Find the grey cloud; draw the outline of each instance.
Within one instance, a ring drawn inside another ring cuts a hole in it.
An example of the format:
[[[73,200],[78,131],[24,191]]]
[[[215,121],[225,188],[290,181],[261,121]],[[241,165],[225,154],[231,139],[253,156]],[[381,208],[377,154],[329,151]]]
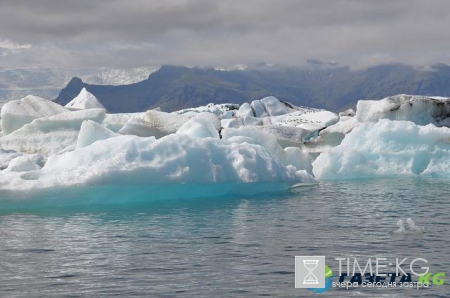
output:
[[[135,67],[167,63],[188,65],[229,67],[236,64],[247,64],[265,62],[286,65],[303,65],[307,60],[336,61],[358,67],[363,67],[386,62],[400,62],[421,65],[439,62],[450,62],[450,55],[447,50],[450,45],[450,38],[447,27],[450,22],[450,2],[445,0],[427,1],[400,0],[396,1],[316,0],[305,1],[291,0],[255,0],[225,1],[203,0],[125,1],[86,0],[70,1],[42,0],[38,1],[6,0],[0,3],[0,40],[9,40],[18,44],[32,44],[31,48],[3,57],[0,64],[10,67],[41,66],[92,66]]]

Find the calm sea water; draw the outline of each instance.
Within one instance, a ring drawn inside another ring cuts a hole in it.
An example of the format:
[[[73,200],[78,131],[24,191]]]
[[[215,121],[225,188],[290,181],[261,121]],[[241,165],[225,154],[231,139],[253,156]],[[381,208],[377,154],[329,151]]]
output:
[[[417,179],[397,180],[393,179],[332,182],[254,197],[225,197],[204,199],[145,201],[134,204],[123,202],[105,206],[83,205],[57,208],[48,203],[44,208],[10,209],[0,211],[0,297],[174,297],[240,297],[244,296],[299,297],[317,296],[306,289],[294,289],[294,255],[325,255],[332,270],[337,271],[336,257],[357,257],[365,260],[370,257],[426,258],[429,262],[430,271],[450,273],[450,218],[449,181]],[[341,290],[332,288],[322,295],[326,297],[448,297],[450,293],[450,276],[446,284],[425,289],[363,289]],[[426,231],[422,234],[398,235],[392,233],[396,228],[396,221],[410,217]]]

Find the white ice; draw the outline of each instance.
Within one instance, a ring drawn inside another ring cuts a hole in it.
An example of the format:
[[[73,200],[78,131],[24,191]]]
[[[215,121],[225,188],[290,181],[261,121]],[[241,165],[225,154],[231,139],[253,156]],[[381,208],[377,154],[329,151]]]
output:
[[[233,117],[233,116],[239,108],[239,104],[224,103],[226,104],[217,104],[211,103],[207,105],[194,108],[183,109],[175,112],[175,113],[189,115],[191,116],[200,113],[211,113],[215,115],[221,119],[228,119]]]
[[[424,232],[424,228],[416,224],[413,219],[409,218],[405,220],[401,219],[397,221],[397,224],[398,228],[392,233],[399,234],[421,234]]]
[[[39,153],[47,156],[51,154],[60,153],[73,150],[75,149],[80,128],[84,120],[90,120],[101,123],[105,117],[105,111],[102,109],[89,109],[62,113],[54,116],[36,119],[17,130],[7,135],[0,138],[0,148],[7,150],[11,150],[24,153]]]
[[[431,124],[424,126],[420,126],[408,121],[394,121],[383,119],[375,123],[362,123],[347,134],[340,145],[319,155],[313,164],[313,174],[320,179],[339,179],[422,175],[421,176],[450,177],[450,129],[445,127],[437,127]]]
[[[215,114],[209,113],[200,113],[195,116],[181,126],[176,133],[190,136],[195,137],[200,137],[205,138],[210,137],[219,139],[220,122],[219,118]]]
[[[167,135],[175,133],[181,126],[195,115],[188,116],[183,114],[162,112],[154,110],[149,110],[143,115],[142,119],[138,119],[134,118],[129,120],[119,131],[119,133],[126,135],[153,136],[157,138],[160,138]]]
[[[120,135],[115,133],[103,126],[91,120],[86,120],[82,122],[82,124],[78,136],[76,146],[76,150],[90,145],[97,141],[106,139]]]
[[[51,155],[42,170],[19,174],[0,172],[0,189],[6,190],[13,189],[25,190],[80,185],[164,184],[179,183],[235,183],[266,182],[295,184],[304,181],[313,181],[312,177],[304,171],[300,171],[291,165],[284,165],[275,155],[271,154],[261,145],[232,143],[214,138],[201,138],[178,134],[172,134],[157,140],[153,137],[145,138],[134,136],[119,136],[97,141],[89,146],[61,154]]]
[[[52,102],[31,96],[6,104],[1,112],[5,135],[0,137],[0,190],[50,188],[79,185],[129,184],[220,183],[281,183],[292,184],[313,179],[309,173],[320,179],[338,179],[407,176],[450,177],[450,128],[441,127],[449,124],[449,100],[445,98],[400,95],[377,101],[359,101],[355,117],[351,109],[338,114],[323,110],[295,106],[272,97],[268,97],[238,106],[230,104],[215,104],[169,113],[153,110],[142,113],[106,114],[104,109],[92,108],[70,111]]]
[[[68,111],[67,109],[51,101],[35,96],[30,95],[19,100],[10,101],[3,106],[1,110],[1,124],[4,135],[6,135],[20,128],[38,118],[53,116]]]
[[[380,119],[400,120],[411,121],[419,125],[426,125],[431,123],[437,126],[450,126],[450,98],[403,95],[405,94],[388,97],[381,100],[360,100],[357,104],[357,109],[355,117],[361,122],[374,122]]]
[[[83,88],[80,92],[78,96],[77,96],[67,104],[66,103],[65,107],[71,110],[78,110],[87,109],[100,108],[105,109],[105,108],[95,96],[91,93],[86,90],[86,88]]]

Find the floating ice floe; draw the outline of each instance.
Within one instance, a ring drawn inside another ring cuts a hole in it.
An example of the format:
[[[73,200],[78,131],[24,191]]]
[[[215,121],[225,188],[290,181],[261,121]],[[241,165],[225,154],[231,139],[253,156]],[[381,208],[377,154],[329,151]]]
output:
[[[66,103],[65,107],[71,110],[75,110],[92,109],[98,108],[105,109],[105,108],[98,100],[95,96],[86,90],[86,88],[84,88],[80,91],[79,95],[67,104]]]
[[[397,223],[398,229],[397,229],[392,233],[399,234],[421,234],[424,232],[424,228],[419,226],[415,223],[413,219],[409,218],[405,219],[407,220],[400,219]]]

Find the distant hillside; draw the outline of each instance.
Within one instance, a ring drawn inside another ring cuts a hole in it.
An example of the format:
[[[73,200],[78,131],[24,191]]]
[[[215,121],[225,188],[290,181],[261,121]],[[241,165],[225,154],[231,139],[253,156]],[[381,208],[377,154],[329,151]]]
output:
[[[170,111],[207,104],[224,102],[241,103],[271,95],[294,104],[337,110],[353,107],[359,99],[378,99],[388,96],[402,93],[424,95],[435,95],[450,96],[450,66],[443,64],[435,65],[432,70],[419,70],[407,65],[394,64],[396,65],[381,65],[363,70],[353,71],[346,67],[320,68],[274,68],[227,71],[171,66],[164,66],[158,71],[153,73],[145,80],[129,85],[111,86],[87,84],[78,78],[73,78],[57,97],[56,102],[64,105],[74,98],[83,87],[95,95],[110,112],[135,112],[157,107]]]

